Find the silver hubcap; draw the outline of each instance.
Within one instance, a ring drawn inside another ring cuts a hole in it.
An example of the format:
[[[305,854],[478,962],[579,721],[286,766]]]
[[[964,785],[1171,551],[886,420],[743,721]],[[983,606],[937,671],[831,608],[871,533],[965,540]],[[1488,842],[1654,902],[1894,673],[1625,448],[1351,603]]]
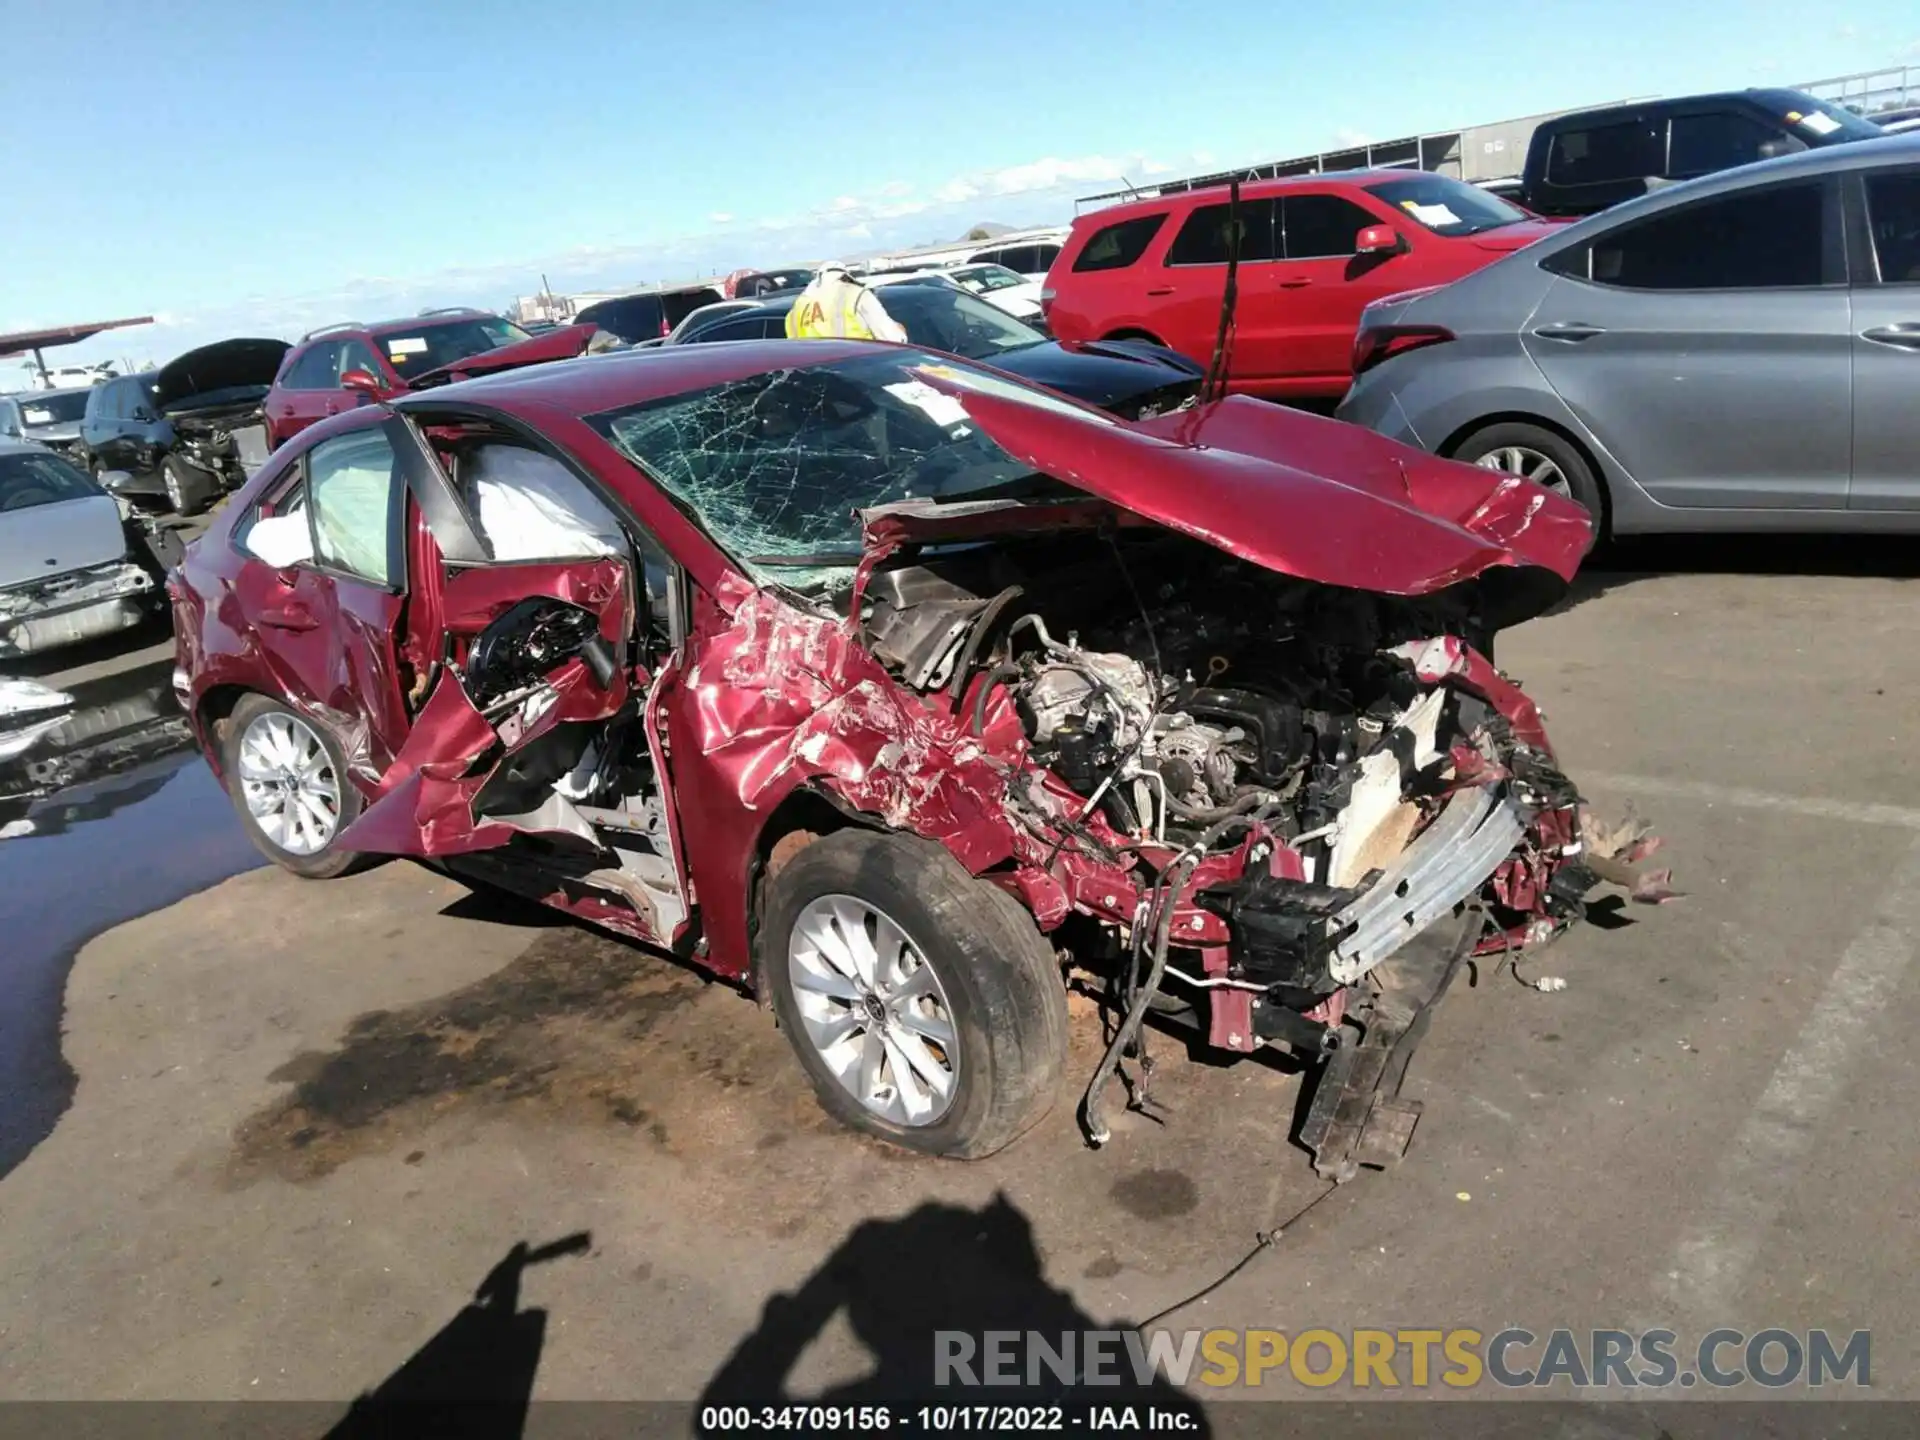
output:
[[[899,1126],[918,1127],[937,1123],[951,1106],[958,1086],[960,1058],[951,1009],[937,975],[903,929],[868,902],[846,895],[827,895],[810,902],[797,917],[789,939],[789,977],[806,1038],[841,1085],[870,1112]]]
[[[1550,457],[1528,447],[1509,445],[1490,451],[1475,462],[1480,468],[1518,475],[1571,499],[1571,488],[1562,470]]]
[[[292,855],[317,854],[330,843],[339,825],[341,797],[340,780],[324,745],[311,727],[295,716],[277,712],[258,715],[243,733],[239,748],[239,777],[246,808],[269,841]]]

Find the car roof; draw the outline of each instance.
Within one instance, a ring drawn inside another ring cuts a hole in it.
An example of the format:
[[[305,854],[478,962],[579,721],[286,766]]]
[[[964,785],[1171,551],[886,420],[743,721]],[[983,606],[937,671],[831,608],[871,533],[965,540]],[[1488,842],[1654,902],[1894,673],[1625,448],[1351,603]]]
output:
[[[853,358],[876,349],[876,342],[822,339],[790,340],[781,339],[642,348],[521,368],[454,384],[396,400],[395,409],[420,410],[467,402],[514,411],[524,406],[551,407],[578,417],[731,383],[773,370],[799,368]]]
[[[1817,98],[1798,90],[1776,87],[1752,87],[1740,90],[1709,92],[1690,95],[1658,97],[1577,111],[1543,120],[1538,127],[1539,132],[1581,128],[1616,117],[1629,117],[1654,111],[1723,103],[1737,103],[1756,106],[1770,111],[1818,102]]]
[[[1334,170],[1282,177],[1244,180],[1240,186],[1243,199],[1257,199],[1296,188],[1329,183],[1350,186],[1363,186],[1395,179],[1433,175],[1443,179],[1454,179],[1434,172],[1401,167],[1384,167],[1371,169]],[[1088,211],[1075,219],[1074,229],[1099,228],[1131,218],[1163,212],[1171,203],[1199,197],[1225,198],[1230,191],[1230,182],[1224,181],[1188,190],[1170,190],[1154,196]]]
[[[91,393],[97,386],[89,384],[81,386],[57,387],[53,388],[9,393],[0,397],[27,403],[37,399]],[[105,379],[116,379],[125,377],[113,376]]]

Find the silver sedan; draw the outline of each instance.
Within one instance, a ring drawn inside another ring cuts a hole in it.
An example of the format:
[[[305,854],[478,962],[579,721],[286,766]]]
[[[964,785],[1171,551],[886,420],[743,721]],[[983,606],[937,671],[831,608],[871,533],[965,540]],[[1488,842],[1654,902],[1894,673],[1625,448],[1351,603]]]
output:
[[[1356,380],[1338,416],[1430,451],[1529,477],[1584,502],[1613,531],[1920,530],[1920,134],[1804,152],[1677,185],[1590,217],[1450,286],[1385,299],[1366,310],[1355,346]]]

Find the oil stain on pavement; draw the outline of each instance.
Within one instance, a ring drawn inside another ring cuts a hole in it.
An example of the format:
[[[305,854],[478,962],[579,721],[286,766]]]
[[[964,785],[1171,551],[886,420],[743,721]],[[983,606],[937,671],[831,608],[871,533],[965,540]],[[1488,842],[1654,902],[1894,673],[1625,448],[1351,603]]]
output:
[[[48,1135],[73,1098],[76,1077],[61,1053],[63,999],[68,974],[78,949],[91,937],[263,863],[236,821],[226,796],[195,752],[164,666],[151,666],[75,692],[76,705],[64,723],[0,769],[0,985],[0,1177],[11,1171]]]
[[[782,1059],[777,1046],[754,1046],[739,1031],[764,1032],[750,1002],[666,958],[585,928],[563,923],[544,928],[522,954],[504,968],[464,988],[408,1008],[370,1012],[353,1021],[336,1050],[298,1054],[270,1077],[292,1088],[244,1124],[236,1137],[235,1178],[243,1182],[266,1173],[291,1181],[317,1180],[357,1154],[391,1150],[456,1109],[614,1124],[664,1146],[674,1143],[674,1097],[685,1090],[696,1104],[712,1105],[733,1089],[752,1089]],[[712,1005],[695,1006],[711,990]]]

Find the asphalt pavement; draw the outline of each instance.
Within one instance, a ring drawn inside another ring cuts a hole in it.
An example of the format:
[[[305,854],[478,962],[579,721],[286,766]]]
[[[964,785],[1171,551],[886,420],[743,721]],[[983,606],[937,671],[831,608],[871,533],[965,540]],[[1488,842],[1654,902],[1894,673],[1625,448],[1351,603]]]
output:
[[[336,1405],[441,1352],[482,1280],[545,1315],[525,1373],[536,1398],[692,1399],[741,1367],[797,1396],[906,1363],[901,1339],[1038,1312],[1138,1322],[1194,1294],[1254,1250],[1234,1278],[1165,1322],[1176,1327],[1606,1327],[1871,1329],[1874,1395],[1920,1397],[1912,1116],[1920,1106],[1920,979],[1911,960],[1920,895],[1920,677],[1911,661],[1914,559],[1903,543],[1695,540],[1639,547],[1585,576],[1567,605],[1502,637],[1500,661],[1542,704],[1567,768],[1599,808],[1645,816],[1664,837],[1683,901],[1603,912],[1522,971],[1567,982],[1546,993],[1486,965],[1442,1006],[1407,1084],[1426,1109],[1405,1162],[1329,1193],[1289,1138],[1300,1078],[1262,1062],[1198,1063],[1170,1040],[1156,1048],[1158,1122],[1128,1114],[1098,1153],[1079,1142],[1069,1093],[1041,1128],[1001,1155],[970,1166],[911,1158],[843,1132],[820,1115],[770,1018],[735,992],[647,953],[402,862],[322,885],[267,868],[221,873],[236,831],[197,761],[119,813],[173,802],[162,829],[75,825],[58,869],[88,881],[54,889],[32,833],[0,845],[0,888],[30,883],[61,915],[119,917],[100,903],[174,848],[204,857],[168,883],[188,896],[107,929],[77,918],[36,938],[10,918],[5,1005],[33,1008],[77,1081],[69,1105],[0,1183],[0,1393],[8,1397],[294,1398]],[[1075,1014],[1073,1076],[1084,1080],[1100,1043],[1096,1017]],[[65,974],[64,1012],[12,977]],[[550,1261],[521,1267],[512,1246],[567,1240]],[[1026,1286],[1017,1304],[979,1280],[983,1265]],[[22,936],[69,953],[21,959]]]

